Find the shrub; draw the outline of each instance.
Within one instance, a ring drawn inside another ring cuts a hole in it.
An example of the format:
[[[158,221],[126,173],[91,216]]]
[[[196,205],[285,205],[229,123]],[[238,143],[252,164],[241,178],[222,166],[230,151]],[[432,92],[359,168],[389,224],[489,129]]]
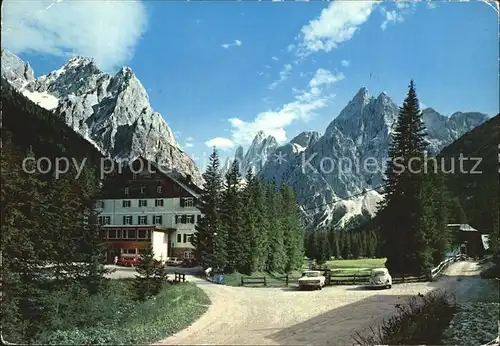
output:
[[[384,321],[380,327],[376,328],[371,328],[369,335],[364,335],[357,333],[354,339],[358,345],[373,345],[377,344],[388,345],[409,345],[416,344],[421,345],[440,344],[442,335],[452,318],[456,310],[456,305],[454,297],[448,295],[446,292],[438,290],[425,295],[420,294],[409,299],[408,305],[396,305],[397,313],[390,318]]]
[[[133,280],[131,280],[114,280],[109,282],[106,293],[91,297],[79,311],[82,315],[80,319],[81,325],[75,325],[75,319],[69,319],[66,324],[58,324],[62,328],[48,330],[40,336],[38,343],[52,345],[87,345],[148,344],[162,339],[188,326],[207,309],[210,301],[203,291],[194,285],[189,283],[174,285],[168,285],[157,295],[143,302],[134,301]]]
[[[460,305],[457,313],[444,333],[443,339],[445,344],[456,345],[483,345],[495,339],[498,335],[500,327],[499,323],[500,307],[500,303],[483,302],[478,303],[472,303]]]

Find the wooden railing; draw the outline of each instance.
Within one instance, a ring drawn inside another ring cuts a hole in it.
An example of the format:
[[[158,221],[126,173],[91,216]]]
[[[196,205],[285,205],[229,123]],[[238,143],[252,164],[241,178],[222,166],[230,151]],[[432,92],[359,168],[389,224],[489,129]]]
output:
[[[178,283],[187,281],[185,279],[185,275],[186,275],[185,273],[175,272],[174,273],[174,283]]]

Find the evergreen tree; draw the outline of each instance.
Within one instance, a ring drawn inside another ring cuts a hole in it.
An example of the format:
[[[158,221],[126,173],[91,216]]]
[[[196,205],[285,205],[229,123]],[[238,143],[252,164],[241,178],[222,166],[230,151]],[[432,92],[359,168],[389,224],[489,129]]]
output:
[[[285,268],[286,272],[301,268],[302,266],[304,254],[304,233],[297,204],[295,195],[292,189],[284,183],[281,188],[281,197],[282,205],[280,209],[281,223],[281,227],[283,228],[284,236],[284,244],[287,262]]]
[[[343,230],[341,231],[342,243],[342,247],[341,252],[343,260],[344,259],[348,259],[352,257],[352,248],[351,237],[348,231]]]
[[[267,212],[269,244],[269,249],[267,265],[267,270],[270,272],[284,272],[286,268],[286,264],[288,260],[285,249],[284,240],[284,230],[282,226],[280,218],[279,219],[281,204],[281,195],[277,189],[275,180],[273,180],[271,184],[268,185],[266,197],[267,205]]]
[[[411,80],[408,93],[400,110],[396,126],[389,149],[389,160],[386,173],[385,198],[381,204],[379,214],[383,243],[383,254],[387,259],[386,266],[392,272],[397,273],[408,272],[421,273],[431,266],[431,249],[421,226],[422,218],[422,203],[424,196],[422,190],[422,170],[424,153],[426,149],[425,130],[413,81]]]
[[[159,293],[167,277],[165,268],[160,262],[155,260],[153,250],[151,245],[149,245],[142,256],[140,261],[136,268],[137,274],[134,282],[135,292],[137,299],[143,301]]]
[[[256,180],[251,169],[249,169],[245,177],[246,184],[243,190],[243,201],[242,203],[244,207],[243,212],[243,231],[247,238],[248,247],[244,262],[246,263],[246,268],[242,269],[242,272],[250,274],[255,271],[258,265],[257,253],[258,247],[257,240],[258,242],[258,236],[257,211],[255,189]]]
[[[270,248],[270,235],[273,234],[269,232],[269,221],[267,213],[267,192],[266,187],[262,180],[258,180],[256,179],[254,188],[256,213],[256,231],[254,241],[256,247],[255,256],[255,270],[260,272],[267,269],[268,260]]]
[[[215,147],[210,157],[210,163],[203,174],[204,184],[199,203],[202,216],[200,221],[195,226],[196,231],[192,239],[192,243],[195,248],[194,253],[196,260],[204,267],[219,267],[224,266],[226,262],[225,245],[225,236],[224,231],[221,227],[220,214],[221,202],[222,180],[219,165],[219,159]],[[218,250],[214,256],[214,249],[216,245]]]
[[[326,231],[319,231],[317,234],[318,243],[319,247],[319,251],[317,253],[317,257],[315,258],[317,262],[317,264],[322,265],[324,264],[330,259],[331,255],[330,244],[328,240],[328,235]]]
[[[226,230],[223,234],[227,234],[226,245],[227,259],[225,269],[229,272],[238,271],[249,272],[248,254],[250,253],[250,236],[245,232],[244,223],[244,215],[243,202],[241,188],[241,176],[239,172],[239,164],[237,160],[234,160],[231,170],[226,175],[226,181],[222,199],[221,216],[222,229]]]

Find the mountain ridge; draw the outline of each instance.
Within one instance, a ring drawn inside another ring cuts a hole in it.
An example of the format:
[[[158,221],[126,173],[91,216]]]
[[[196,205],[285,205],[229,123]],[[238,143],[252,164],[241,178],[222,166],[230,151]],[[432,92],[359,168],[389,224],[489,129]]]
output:
[[[113,76],[103,72],[98,68],[93,59],[84,57],[74,57],[60,68],[34,79],[34,73],[29,64],[7,50],[2,50],[2,76],[13,86],[25,96],[62,119],[74,130],[105,154],[120,162],[131,162],[140,156],[157,163],[176,174],[190,178],[196,185],[201,185],[203,181],[200,171],[193,160],[179,148],[172,131],[160,113],[154,111],[149,102],[149,98],[145,89],[129,67],[123,67]]]

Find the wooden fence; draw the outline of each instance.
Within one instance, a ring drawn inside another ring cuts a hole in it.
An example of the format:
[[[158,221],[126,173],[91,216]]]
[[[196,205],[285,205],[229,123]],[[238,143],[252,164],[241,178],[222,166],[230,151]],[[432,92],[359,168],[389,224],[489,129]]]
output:
[[[369,271],[361,271],[358,273],[349,274],[335,273],[331,269],[319,268],[313,268],[310,270],[316,270],[324,273],[326,286],[333,285],[345,285],[368,284],[370,276]],[[417,276],[411,274],[395,276],[392,276],[392,284],[414,283],[434,280],[450,263],[463,260],[467,260],[467,257],[460,255],[448,259],[440,263],[436,268],[430,269],[428,273]],[[293,278],[287,274],[282,276],[241,277],[241,286],[252,286],[256,285],[271,286],[289,286],[290,283],[297,283],[298,278]]]
[[[290,281],[290,277],[289,274],[285,274],[287,275],[279,276],[273,276],[265,277],[267,276],[257,277],[246,277],[242,276],[241,279],[241,286],[256,285],[262,285],[266,287],[269,286],[273,286],[277,285],[282,286],[288,286]]]
[[[185,274],[183,273],[178,272],[174,272],[174,283],[186,282],[185,278]]]

